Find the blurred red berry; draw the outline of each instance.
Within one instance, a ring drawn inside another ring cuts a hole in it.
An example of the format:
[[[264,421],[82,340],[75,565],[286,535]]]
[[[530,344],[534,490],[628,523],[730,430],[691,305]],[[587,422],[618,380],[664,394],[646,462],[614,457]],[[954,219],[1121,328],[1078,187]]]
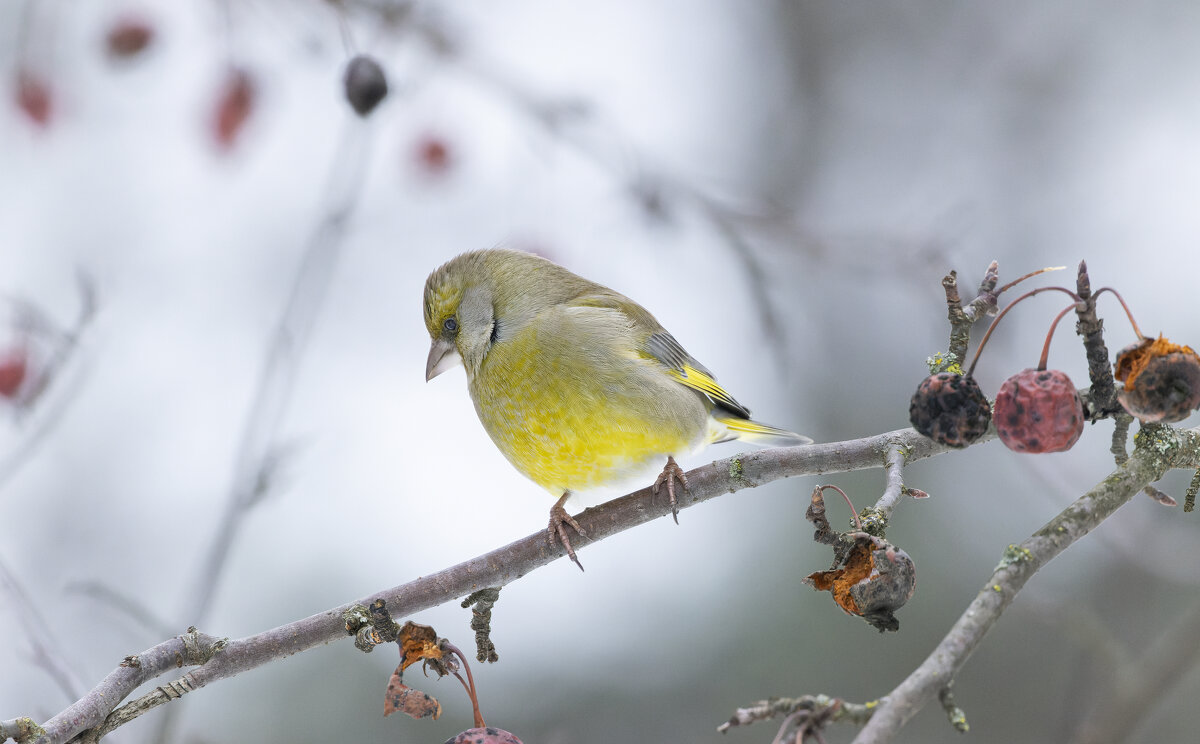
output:
[[[418,141],[415,152],[418,166],[431,175],[441,175],[448,171],[452,163],[451,151],[447,142],[442,138],[436,135],[427,135]]]
[[[1061,452],[1070,449],[1080,437],[1084,427],[1084,415],[1082,402],[1071,379],[1063,371],[1027,369],[1003,382],[996,398],[994,417],[999,437],[1008,448],[1018,452],[1035,453]]]
[[[16,398],[19,391],[28,374],[28,351],[22,347],[17,347],[0,352],[0,397],[10,399]]]
[[[227,150],[234,146],[254,108],[256,96],[256,86],[253,79],[248,72],[239,68],[230,68],[221,86],[211,124],[214,139],[221,148]]]
[[[446,741],[445,744],[524,744],[521,740],[510,732],[493,727],[476,728],[465,731]]]
[[[17,74],[15,95],[17,105],[31,121],[43,128],[49,125],[53,112],[53,103],[52,94],[48,83],[45,79],[28,69],[18,69]]]
[[[135,16],[127,16],[117,20],[110,28],[106,36],[106,46],[109,56],[114,59],[129,58],[136,56],[147,48],[154,39],[155,33],[153,26],[145,19]]]

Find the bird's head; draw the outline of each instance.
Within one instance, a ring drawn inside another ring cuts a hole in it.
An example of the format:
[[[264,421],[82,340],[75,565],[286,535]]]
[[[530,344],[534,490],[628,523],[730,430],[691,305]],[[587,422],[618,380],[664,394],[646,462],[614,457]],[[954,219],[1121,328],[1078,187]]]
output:
[[[464,364],[469,375],[474,375],[494,340],[496,326],[495,309],[495,282],[479,252],[459,256],[435,270],[427,279],[424,295],[424,320],[432,342],[427,362],[426,375],[427,381],[459,364]]]
[[[473,378],[492,346],[522,329],[544,310],[581,294],[604,289],[537,255],[506,249],[490,249],[465,253],[452,259],[434,271],[427,280],[424,295],[424,320],[432,342],[427,364],[427,381],[460,363],[466,367],[469,379]]]

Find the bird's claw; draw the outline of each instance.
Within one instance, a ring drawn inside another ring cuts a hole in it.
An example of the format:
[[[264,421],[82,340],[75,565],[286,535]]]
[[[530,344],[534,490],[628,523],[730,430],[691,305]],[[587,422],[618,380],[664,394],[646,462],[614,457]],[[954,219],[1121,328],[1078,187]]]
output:
[[[689,483],[683,470],[670,455],[666,464],[652,486],[652,492],[657,495],[661,486],[665,483],[667,489],[670,505],[675,523],[678,524],[678,511],[675,493],[675,483],[676,479],[683,487],[684,491],[690,492]]]
[[[572,516],[568,514],[563,505],[570,494],[565,492],[563,495],[550,510],[550,517],[547,530],[551,544],[558,543],[562,545],[570,559],[583,571],[584,570],[571,545],[568,534],[567,526],[573,529],[578,535],[586,537],[587,533]]]

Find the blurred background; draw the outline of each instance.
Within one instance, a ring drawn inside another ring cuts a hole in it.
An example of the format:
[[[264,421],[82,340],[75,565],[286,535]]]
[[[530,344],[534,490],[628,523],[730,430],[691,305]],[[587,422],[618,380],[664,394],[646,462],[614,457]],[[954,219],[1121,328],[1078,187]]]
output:
[[[550,497],[511,468],[481,430],[458,370],[425,384],[421,286],[430,270],[461,251],[500,244],[536,251],[642,302],[761,419],[830,442],[906,427],[909,397],[947,336],[941,276],[955,268],[968,298],[993,258],[1004,281],[1049,264],[1071,268],[1028,284],[1073,284],[1076,262],[1087,259],[1094,286],[1116,285],[1146,332],[1200,344],[1195,288],[1200,221],[1200,5],[1173,0],[1076,2],[604,2],[196,2],[9,0],[0,9],[0,716],[54,715],[127,656],[197,624],[212,635],[244,637],[435,571],[544,528]],[[715,733],[736,708],[768,696],[822,693],[862,702],[887,693],[926,657],[988,577],[1007,544],[1021,541],[1111,470],[1110,421],[1088,428],[1071,453],[1021,457],[996,442],[914,465],[904,479],[933,497],[898,509],[887,537],[915,558],[919,582],[897,633],[882,635],[799,582],[831,561],[803,516],[815,478],[784,481],[717,499],[581,550],[586,575],[561,560],[503,589],[492,624],[501,662],[474,668],[486,720],[539,744],[627,741],[770,742],[778,723]],[[975,742],[1068,741],[1151,643],[1200,599],[1198,518],[1141,496],[1035,577],[967,665],[955,688]],[[470,705],[455,680],[410,679],[444,704],[439,722],[382,716],[384,686],[397,658],[339,642],[218,683],[115,732],[121,742],[316,741],[439,742],[470,726]],[[990,395],[1007,376],[1035,364],[1060,297],[1047,294],[1013,312],[989,344],[977,375]],[[1137,741],[1190,742],[1199,672],[1184,668],[1179,683],[1154,691],[1135,730]],[[343,68],[354,53],[372,54],[386,72],[391,93],[368,118],[357,117],[342,97]],[[899,741],[960,741],[935,704],[914,717]],[[452,604],[414,617],[470,649],[469,612]],[[1085,360],[1068,318],[1051,349],[1050,364],[1086,382]],[[866,506],[883,490],[881,470],[825,477]],[[1113,351],[1135,337],[1112,297],[1100,302]],[[691,468],[739,450],[723,443],[682,463]],[[1174,473],[1160,485],[1179,500],[1191,474]],[[854,730],[835,726],[825,740],[850,741]],[[572,511],[615,494],[573,498]]]

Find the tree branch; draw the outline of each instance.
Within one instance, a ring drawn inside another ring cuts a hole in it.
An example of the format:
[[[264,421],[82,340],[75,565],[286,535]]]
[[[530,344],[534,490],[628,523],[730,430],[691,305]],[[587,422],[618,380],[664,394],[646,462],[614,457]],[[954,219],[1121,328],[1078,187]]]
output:
[[[487,587],[500,587],[565,555],[560,546],[548,543],[544,529],[505,546],[445,570],[250,637],[231,641],[205,662],[195,661],[196,656],[186,656],[180,638],[164,642],[139,655],[140,666],[115,669],[96,689],[43,725],[46,733],[33,740],[38,744],[62,744],[105,721],[114,708],[138,686],[176,666],[201,664],[168,688],[181,694],[314,647],[347,637],[341,614],[355,604],[368,604],[381,597],[395,616],[410,615]],[[842,472],[884,466],[888,449],[901,448],[909,462],[951,451],[909,428],[855,440],[757,451],[722,459],[689,472],[690,492],[682,495],[678,508],[685,509],[704,501],[787,477]],[[577,539],[576,546],[582,547],[672,512],[669,504],[646,488],[582,512],[577,518],[589,535]],[[157,664],[163,653],[169,656],[170,664]],[[160,703],[172,699],[164,693]]]
[[[1170,468],[1195,467],[1200,459],[1200,429],[1175,430],[1165,426],[1144,426],[1139,433],[1133,455],[1112,474],[1072,504],[1019,546],[1009,546],[996,570],[950,631],[922,664],[888,695],[880,700],[874,715],[855,739],[855,744],[879,744],[890,740],[909,719],[948,685],[1026,582],[1044,565],[1077,540],[1088,533],[1150,483],[1158,480]]]
[[[1111,744],[1129,740],[1137,725],[1142,719],[1163,696],[1163,691],[1169,689],[1200,661],[1200,645],[1195,641],[1200,635],[1200,602],[1194,604],[1155,639],[1144,655],[1114,670],[1115,682],[1110,688],[1111,692],[1098,698],[1072,738],[1073,744]]]

